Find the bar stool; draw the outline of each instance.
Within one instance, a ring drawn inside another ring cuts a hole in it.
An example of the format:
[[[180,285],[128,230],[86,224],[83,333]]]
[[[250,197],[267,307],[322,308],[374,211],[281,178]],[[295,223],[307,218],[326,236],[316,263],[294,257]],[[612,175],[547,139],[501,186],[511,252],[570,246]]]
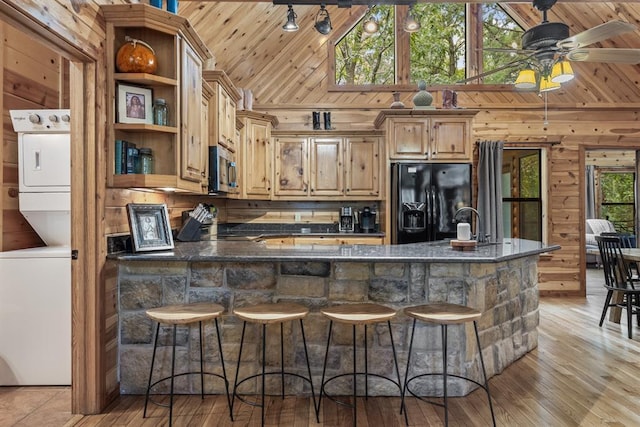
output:
[[[349,304],[330,307],[321,310],[321,313],[330,319],[329,329],[323,369],[320,395],[318,405],[319,413],[323,394],[335,402],[353,409],[353,425],[356,426],[357,420],[357,376],[364,376],[365,382],[365,397],[368,398],[368,377],[376,377],[389,381],[398,386],[399,392],[402,393],[402,388],[390,321],[396,314],[396,310],[382,305],[367,303]],[[368,372],[367,325],[386,321],[388,327],[397,377],[397,382],[393,379],[382,375]],[[353,372],[336,375],[325,380],[325,376],[333,326],[333,321],[352,326],[353,362]],[[353,376],[353,404],[342,401],[332,396],[326,392],[326,385],[337,379],[346,376]],[[364,352],[365,368],[364,372],[358,372],[356,362],[356,328],[359,324],[364,326]]]
[[[444,407],[445,413],[445,426],[448,426],[448,411],[447,378],[451,376],[475,383],[486,391],[489,403],[493,425],[495,427],[496,423],[488,383],[478,332],[477,321],[482,315],[479,311],[465,306],[446,303],[437,303],[404,308],[404,313],[414,319],[411,334],[404,384],[402,392],[401,411],[404,410],[406,419],[406,411],[404,399],[407,391],[419,399],[435,405]],[[484,380],[484,384],[467,377],[453,374],[447,374],[447,327],[451,324],[460,324],[473,321],[475,334]],[[429,323],[440,325],[442,333],[443,363],[443,372],[422,374],[409,377],[410,361],[416,324],[418,320]],[[409,385],[413,380],[432,375],[443,375],[443,385],[444,403],[435,402],[419,396],[410,389]]]
[[[225,309],[220,305],[207,302],[201,303],[184,304],[164,306],[147,310],[146,313],[148,317],[157,322],[152,359],[144,407],[143,418],[146,418],[147,406],[149,401],[155,404],[169,408],[169,425],[172,426],[172,421],[174,394],[174,381],[176,377],[195,374],[200,375],[202,400],[204,398],[204,375],[211,375],[224,380],[231,420],[233,421],[231,409],[231,400],[229,394],[229,383],[227,379],[223,356],[218,319]],[[175,374],[176,331],[178,325],[185,325],[189,326],[197,322],[199,326],[200,350],[200,371]],[[153,373],[158,342],[159,330],[161,324],[173,326],[173,338],[171,368],[171,375],[160,379],[152,383]],[[222,375],[204,371],[203,350],[203,322],[213,319],[215,324],[222,371]],[[155,402],[150,398],[150,391],[154,386],[170,379],[170,399],[168,405]]]
[[[284,400],[284,375],[301,378],[310,384],[312,396],[317,419],[316,402],[303,324],[303,320],[309,312],[308,308],[296,303],[273,303],[269,304],[261,304],[239,308],[233,310],[234,315],[243,321],[243,327],[234,384],[233,396],[231,402],[232,413],[236,396],[243,402],[253,406],[261,406],[261,425],[264,426],[265,414],[265,376],[270,375],[281,375],[281,393]],[[284,338],[283,325],[285,321],[299,320],[308,373],[308,378],[293,372],[285,372],[284,367]],[[262,368],[261,373],[248,376],[238,381],[246,327],[247,323],[262,324],[262,346],[261,350],[262,360]],[[281,347],[281,365],[279,371],[265,372],[266,356],[266,325],[280,323]],[[243,382],[261,376],[261,399],[259,403],[247,400],[238,393],[238,388]]]

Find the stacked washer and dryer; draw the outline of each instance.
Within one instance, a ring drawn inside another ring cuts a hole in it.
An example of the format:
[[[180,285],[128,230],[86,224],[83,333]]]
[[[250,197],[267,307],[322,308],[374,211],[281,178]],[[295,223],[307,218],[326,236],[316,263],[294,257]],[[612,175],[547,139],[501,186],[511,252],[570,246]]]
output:
[[[10,110],[14,130],[18,133],[19,160],[19,210],[47,246],[0,252],[0,385],[71,385],[71,265],[70,180],[70,110]]]

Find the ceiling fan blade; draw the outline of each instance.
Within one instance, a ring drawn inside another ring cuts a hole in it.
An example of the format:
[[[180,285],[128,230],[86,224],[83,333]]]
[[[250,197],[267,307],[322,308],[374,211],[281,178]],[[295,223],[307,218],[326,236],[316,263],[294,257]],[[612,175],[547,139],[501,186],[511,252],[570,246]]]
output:
[[[536,51],[534,50],[529,49],[507,48],[483,48],[480,50],[490,52],[508,53],[513,54],[530,54]]]
[[[526,57],[510,62],[502,66],[480,74],[461,80],[460,80],[455,83],[464,83],[476,80],[498,72],[507,69],[515,67],[524,63],[530,58],[534,56],[534,53]]]
[[[571,61],[613,63],[640,64],[640,49],[612,48],[580,48],[569,51],[566,55],[566,58]]]
[[[557,44],[558,47],[562,49],[573,49],[589,45],[618,35],[636,30],[636,26],[626,22],[618,20],[613,20],[589,29],[570,37],[560,40]]]

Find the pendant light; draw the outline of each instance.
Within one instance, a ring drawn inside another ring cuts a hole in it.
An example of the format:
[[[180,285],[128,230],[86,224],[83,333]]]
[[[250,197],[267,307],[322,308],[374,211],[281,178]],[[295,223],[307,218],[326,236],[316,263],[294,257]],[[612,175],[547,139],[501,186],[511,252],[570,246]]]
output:
[[[287,21],[282,27],[284,31],[289,32],[293,32],[298,31],[299,27],[296,22],[297,15],[294,12],[292,4],[289,4],[288,7],[287,17]]]
[[[411,33],[413,33],[419,31],[421,27],[421,24],[413,17],[412,12],[413,5],[414,4],[410,5],[408,10],[407,15],[405,18],[403,26],[404,31]]]
[[[372,35],[377,33],[379,29],[379,25],[372,13],[372,6],[369,6],[368,9],[367,13],[368,17],[363,23],[363,31],[368,34]]]
[[[316,16],[314,28],[320,33],[324,35],[328,35],[331,31],[332,27],[329,14],[325,7],[325,3],[321,4],[321,8]]]

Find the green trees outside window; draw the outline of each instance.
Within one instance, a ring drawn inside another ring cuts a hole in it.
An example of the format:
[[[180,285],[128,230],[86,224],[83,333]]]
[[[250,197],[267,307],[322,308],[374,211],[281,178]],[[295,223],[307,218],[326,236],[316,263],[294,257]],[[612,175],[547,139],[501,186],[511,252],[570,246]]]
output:
[[[496,68],[515,59],[511,50],[518,47],[523,31],[498,4],[475,4],[473,13],[469,13],[470,7],[462,3],[416,3],[411,12],[420,23],[422,28],[417,32],[409,34],[402,29],[402,18],[406,16],[407,6],[378,5],[372,8],[371,13],[380,26],[379,32],[371,36],[363,31],[362,22],[370,16],[366,14],[350,31],[335,44],[335,84],[340,85],[385,85],[391,89],[393,85],[409,84],[414,85],[420,80],[425,80],[430,86],[452,84],[466,77],[468,68],[478,73]],[[504,70],[484,78],[484,83],[514,83],[516,70]],[[482,37],[474,37],[472,41],[467,40],[468,28],[482,28]],[[482,65],[471,59],[467,58],[480,58]],[[472,54],[482,51],[481,55]],[[476,25],[480,19],[482,25]],[[402,57],[403,53],[409,58]]]

